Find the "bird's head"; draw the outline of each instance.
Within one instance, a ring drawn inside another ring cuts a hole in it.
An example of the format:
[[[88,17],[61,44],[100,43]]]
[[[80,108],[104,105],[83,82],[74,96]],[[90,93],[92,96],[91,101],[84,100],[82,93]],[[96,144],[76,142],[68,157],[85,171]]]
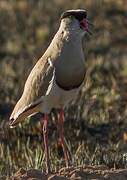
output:
[[[61,16],[61,24],[67,28],[76,32],[78,32],[83,35],[87,32],[89,32],[89,28],[88,24],[87,15],[86,11],[82,9],[78,9],[74,10],[68,10],[64,12]]]

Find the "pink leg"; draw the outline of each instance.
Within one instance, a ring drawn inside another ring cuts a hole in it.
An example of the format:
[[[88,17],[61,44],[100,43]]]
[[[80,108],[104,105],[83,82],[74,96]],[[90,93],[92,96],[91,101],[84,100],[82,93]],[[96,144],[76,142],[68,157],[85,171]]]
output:
[[[46,172],[49,173],[51,172],[50,169],[49,152],[48,143],[48,116],[46,113],[44,116],[44,119],[41,120],[41,124],[43,131],[44,144],[45,152],[45,157],[46,159],[45,158],[46,162]]]
[[[63,109],[61,109],[59,114],[58,121],[58,126],[59,134],[60,138],[59,136],[60,143],[63,149],[64,155],[66,166],[67,168],[69,165],[69,156],[66,145],[64,135],[64,125],[63,127],[64,123],[64,113]]]

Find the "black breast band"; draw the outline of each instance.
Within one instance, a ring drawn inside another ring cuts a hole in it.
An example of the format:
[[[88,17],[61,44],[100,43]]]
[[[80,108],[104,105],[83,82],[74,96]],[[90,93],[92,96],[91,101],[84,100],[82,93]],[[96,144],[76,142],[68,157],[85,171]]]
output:
[[[56,79],[56,84],[62,89],[67,91],[78,88],[79,86],[80,88],[80,85],[84,82],[82,81],[79,83],[81,84],[70,86],[65,86],[67,87],[63,86],[57,82],[57,81]]]

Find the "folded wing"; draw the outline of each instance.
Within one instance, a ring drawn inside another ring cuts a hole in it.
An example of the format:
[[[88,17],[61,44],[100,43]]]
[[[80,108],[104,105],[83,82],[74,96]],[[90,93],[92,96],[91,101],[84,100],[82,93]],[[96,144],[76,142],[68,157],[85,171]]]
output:
[[[39,110],[39,104],[41,103],[43,95],[44,97],[46,93],[49,86],[49,84],[52,78],[53,72],[53,67],[49,62],[47,58],[42,57],[37,63],[32,70],[25,84],[24,90],[22,95],[18,102],[17,103],[10,117],[10,126],[13,127],[18,123],[22,121],[25,118],[29,116],[38,112]]]

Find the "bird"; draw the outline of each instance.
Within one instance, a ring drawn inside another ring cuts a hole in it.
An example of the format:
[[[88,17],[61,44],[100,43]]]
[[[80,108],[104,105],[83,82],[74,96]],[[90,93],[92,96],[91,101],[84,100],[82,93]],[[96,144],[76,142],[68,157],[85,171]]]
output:
[[[40,59],[37,62],[31,71],[26,81],[23,92],[20,98],[16,104],[12,113],[9,120],[9,124],[10,128],[14,128],[26,118],[40,112],[42,114],[42,118],[40,119],[41,129],[43,136],[44,145],[45,159],[46,172],[49,173],[51,172],[49,152],[48,139],[48,129],[49,115],[52,109],[56,109],[58,113],[58,119],[57,123],[58,127],[61,146],[63,150],[65,161],[67,168],[69,165],[69,155],[65,141],[64,134],[64,111],[65,107],[69,105],[77,96],[79,92],[83,86],[84,81],[86,72],[86,63],[84,54],[83,49],[83,43],[82,43],[84,35],[90,32],[89,29],[89,22],[87,18],[87,13],[85,9],[70,9],[72,10],[67,10],[61,14],[60,21],[60,25],[58,30],[47,49]]]

